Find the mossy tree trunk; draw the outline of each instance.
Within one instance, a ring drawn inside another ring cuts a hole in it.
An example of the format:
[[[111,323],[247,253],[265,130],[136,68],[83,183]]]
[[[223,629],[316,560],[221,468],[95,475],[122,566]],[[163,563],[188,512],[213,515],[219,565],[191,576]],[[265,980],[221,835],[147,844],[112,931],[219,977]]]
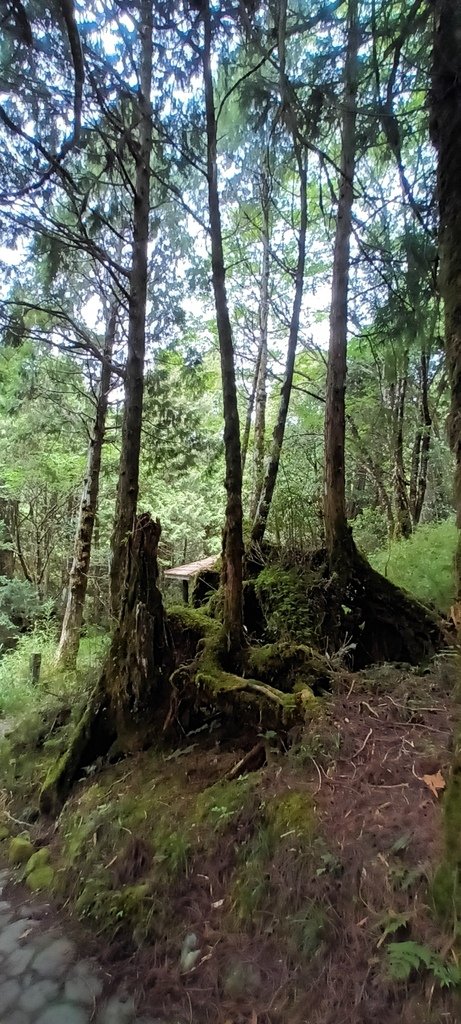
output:
[[[160,591],[158,587],[158,548],[161,532],[160,524],[145,513],[137,517],[127,544],[126,577],[119,617],[110,648],[100,679],[86,709],[71,738],[69,748],[49,774],[41,793],[41,808],[46,814],[58,810],[82,768],[100,756],[105,756],[111,747],[116,754],[140,749],[153,739],[166,715],[170,699],[169,679],[173,668],[173,651]]]
[[[444,301],[445,317],[445,349],[451,396],[451,403],[448,424],[449,441],[455,458],[455,499],[458,531],[461,529],[461,273],[461,5],[458,0],[434,0],[434,41],[432,87],[430,95],[432,139],[438,152],[438,173],[440,289]],[[456,601],[461,601],[461,535],[460,531],[456,561]]]
[[[117,306],[115,303],[109,313],[106,331],[99,391],[96,402],[96,410],[92,433],[89,445],[86,471],[79,509],[72,564],[70,570],[67,600],[57,655],[57,665],[61,668],[75,668],[79,647],[82,622],[89,575],[93,534],[97,509],[101,463],[111,380],[111,363],[117,323]]]

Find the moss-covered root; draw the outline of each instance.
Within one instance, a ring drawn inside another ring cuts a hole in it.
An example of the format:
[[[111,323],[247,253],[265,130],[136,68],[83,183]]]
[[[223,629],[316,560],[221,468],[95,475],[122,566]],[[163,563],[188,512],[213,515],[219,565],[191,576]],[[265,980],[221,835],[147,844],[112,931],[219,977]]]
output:
[[[98,755],[104,755],[109,748],[111,739],[104,725],[105,714],[99,685],[91,698],[88,706],[76,726],[70,738],[68,747],[55,764],[50,767],[40,793],[39,803],[41,812],[45,814],[56,815],[62,807],[76,778],[80,773],[82,768]]]
[[[218,624],[214,622],[199,642],[195,659],[187,665],[183,665],[172,675],[173,699],[167,726],[182,706],[199,706],[208,705],[221,711],[229,718],[233,728],[241,726],[283,731],[305,720],[307,709],[314,699],[311,686],[322,678],[324,689],[328,686],[328,672],[320,655],[316,659],[309,650],[291,645],[277,645],[247,651],[244,657],[243,675],[239,675],[227,669],[225,638]]]

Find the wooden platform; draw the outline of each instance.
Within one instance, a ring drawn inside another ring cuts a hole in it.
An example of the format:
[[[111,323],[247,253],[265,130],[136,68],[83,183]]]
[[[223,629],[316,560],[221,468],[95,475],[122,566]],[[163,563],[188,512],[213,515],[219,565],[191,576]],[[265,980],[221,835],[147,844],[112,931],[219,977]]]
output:
[[[164,571],[164,577],[166,580],[180,582],[182,583],[183,602],[188,604],[189,596],[189,581],[198,575],[202,572],[213,569],[216,565],[220,556],[216,555],[190,563],[168,569]]]
[[[180,581],[188,581],[201,572],[213,568],[219,559],[219,555],[208,557],[204,559],[180,566],[171,568],[164,571],[165,578]]]

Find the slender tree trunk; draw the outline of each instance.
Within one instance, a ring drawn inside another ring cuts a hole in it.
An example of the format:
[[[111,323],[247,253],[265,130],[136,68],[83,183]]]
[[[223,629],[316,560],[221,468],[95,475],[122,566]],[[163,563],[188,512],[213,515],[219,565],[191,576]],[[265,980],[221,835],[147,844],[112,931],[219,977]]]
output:
[[[284,436],[292,388],[299,329],[304,282],[307,224],[307,172],[305,156],[295,141],[300,187],[300,224],[298,238],[298,255],[295,276],[295,287],[288,342],[286,363],[277,418],[273,433],[271,450],[251,533],[251,543],[256,546],[262,543],[265,533],[272,500],[277,479]]]
[[[408,354],[405,353],[405,367],[403,375],[398,380],[396,401],[394,408],[394,494],[396,525],[395,536],[399,538],[408,539],[412,532],[412,524],[405,469],[404,458],[403,431],[406,393],[407,387],[407,376]]]
[[[81,498],[75,538],[73,559],[69,577],[68,595],[57,656],[57,665],[61,668],[74,668],[76,664],[89,574],[93,533],[97,508],[101,462],[106,423],[111,376],[111,361],[115,338],[117,315],[117,307],[115,303],[110,311],[106,331],[100,384],[96,408],[96,413],[88,453],[86,473]]]
[[[12,579],[14,574],[14,551],[10,529],[10,521],[13,503],[4,498],[0,498],[0,577]]]
[[[435,34],[434,39],[432,87],[430,96],[432,138],[438,152],[438,174],[440,287],[445,309],[445,350],[451,393],[451,404],[448,425],[449,440],[455,459],[455,502],[458,530],[461,530],[461,266],[461,10],[460,0],[435,0],[434,7]],[[461,533],[459,533],[456,567],[456,586],[457,600],[461,601]]]
[[[431,438],[432,420],[429,407],[429,390],[428,379],[429,355],[422,349],[420,365],[420,421],[417,427],[413,449],[409,500],[413,524],[415,527],[419,524],[426,494]]]
[[[254,459],[254,472],[252,502],[250,509],[250,518],[253,523],[255,518],[260,498],[264,480],[265,435],[266,423],[268,336],[269,301],[270,257],[269,247],[270,225],[270,200],[268,163],[266,155],[266,162],[261,175],[262,246],[261,282],[260,287],[259,316],[260,339],[259,346],[260,357],[255,400]]]
[[[122,433],[121,452],[114,527],[112,541],[112,557],[110,575],[111,597],[111,615],[117,620],[120,611],[123,587],[126,576],[128,540],[133,531],[138,497],[145,357],[148,245],[150,201],[150,163],[152,144],[152,119],[151,106],[153,10],[151,0],[140,0],[141,26],[140,89],[138,99],[139,119],[135,190],[133,209],[133,237],[129,303],[129,318],[124,396],[125,400]]]
[[[344,77],[344,108],[342,120],[341,174],[336,224],[332,280],[332,297],[330,315],[330,332],[326,395],[325,430],[325,493],[324,500],[326,545],[331,562],[340,562],[350,548],[351,538],[347,524],[345,496],[345,396],[347,365],[347,341],[348,295],[350,257],[350,243],[352,228],[353,189],[356,155],[356,99],[358,84],[358,51],[359,41],[357,0],[350,0],[348,14],[348,38]]]
[[[247,406],[247,410],[244,429],[241,446],[242,476],[244,472],[248,450],[252,419],[255,402],[261,356],[261,349],[259,344],[253,377],[251,390]]]
[[[223,398],[227,503],[223,547],[224,626],[227,634],[229,649],[238,652],[242,641],[242,569],[243,547],[242,486],[242,466],[233,340],[227,298],[218,181],[217,158],[217,126],[215,110],[211,57],[212,34],[211,13],[209,0],[204,0],[202,9],[204,25],[203,69],[206,114],[208,195],[211,247],[212,277],[220,351]]]

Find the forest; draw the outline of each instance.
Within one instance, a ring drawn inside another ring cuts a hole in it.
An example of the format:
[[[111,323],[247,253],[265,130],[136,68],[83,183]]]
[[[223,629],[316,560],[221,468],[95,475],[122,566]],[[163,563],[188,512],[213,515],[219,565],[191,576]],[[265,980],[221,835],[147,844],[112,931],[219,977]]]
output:
[[[461,8],[457,0],[130,0],[3,0],[0,11],[0,862],[8,865],[19,892],[48,897],[84,936],[96,935],[106,967],[126,979],[138,1010],[164,1024],[365,1024],[372,1021],[456,1024],[461,1007],[461,798],[458,634],[461,616]],[[100,1016],[97,1024],[132,1024],[127,1019]]]

